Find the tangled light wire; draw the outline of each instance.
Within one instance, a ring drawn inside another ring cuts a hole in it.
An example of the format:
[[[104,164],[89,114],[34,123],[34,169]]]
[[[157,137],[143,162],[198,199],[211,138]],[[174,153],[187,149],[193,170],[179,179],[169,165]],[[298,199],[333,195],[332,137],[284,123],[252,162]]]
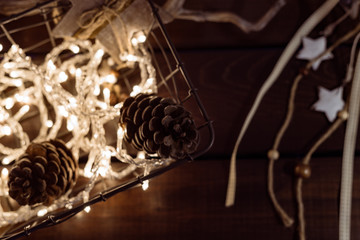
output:
[[[145,176],[153,167],[169,163],[172,159],[158,159],[152,160],[146,159],[141,151],[135,158],[130,156],[122,145],[124,130],[118,126],[116,147],[107,143],[104,124],[111,122],[117,124],[121,102],[114,106],[110,106],[110,89],[105,85],[115,83],[116,77],[102,74],[99,70],[103,61],[107,61],[109,57],[98,42],[92,43],[86,40],[67,40],[56,47],[47,55],[43,64],[38,66],[32,62],[31,58],[25,55],[24,51],[15,45],[11,47],[0,64],[0,90],[10,93],[0,97],[0,137],[13,135],[17,139],[18,147],[12,148],[0,143],[0,153],[4,156],[2,160],[3,165],[9,164],[21,155],[30,143],[30,138],[20,123],[22,118],[30,111],[37,111],[39,116],[40,128],[37,136],[31,141],[43,141],[58,137],[64,123],[71,137],[65,143],[73,152],[75,159],[79,158],[80,152],[88,153],[88,159],[84,168],[80,170],[80,174],[90,179],[82,192],[73,197],[69,198],[70,191],[49,207],[41,206],[36,207],[24,206],[15,211],[5,212],[0,208],[0,226],[22,222],[36,215],[42,216],[61,207],[72,208],[76,203],[88,201],[90,192],[93,188],[98,177],[121,179],[140,167],[144,169]],[[135,55],[122,54],[121,58],[124,62],[132,64],[137,63],[140,70],[140,83],[134,86],[130,95],[135,95],[140,92],[157,93],[155,70],[152,64],[150,54],[144,44],[146,37],[142,34],[138,34],[136,39],[132,41],[136,51]],[[4,168],[1,175],[0,195],[7,196],[7,179],[8,171]],[[113,170],[111,166],[111,157],[115,157],[128,165],[125,169],[118,171]],[[70,88],[64,87],[65,83],[70,84]],[[50,115],[50,110],[55,113]],[[143,187],[148,187],[146,182]]]

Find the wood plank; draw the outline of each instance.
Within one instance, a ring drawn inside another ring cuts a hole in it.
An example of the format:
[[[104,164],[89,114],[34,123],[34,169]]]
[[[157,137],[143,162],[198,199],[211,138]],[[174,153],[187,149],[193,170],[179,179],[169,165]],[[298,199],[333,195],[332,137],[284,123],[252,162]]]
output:
[[[215,132],[216,132],[215,143],[209,154],[218,155],[230,154],[241,127],[253,101],[262,84],[268,76],[283,50],[283,48],[247,49],[208,51],[181,51],[181,58],[185,64],[191,78],[197,88],[211,119],[214,120]],[[318,100],[317,91],[318,86],[332,89],[340,85],[345,73],[348,56],[348,48],[342,47],[334,52],[335,60],[323,62],[318,71],[313,71],[300,82],[296,98],[296,106],[293,120],[280,145],[280,151],[297,156],[303,156],[310,146],[330,125],[324,114],[311,110],[311,106]],[[285,116],[291,83],[301,67],[305,65],[306,61],[292,59],[276,82],[265,97],[256,114],[240,147],[240,154],[260,154],[264,155],[271,146],[276,133],[280,126]],[[319,151],[324,153],[341,151],[343,138],[344,127],[341,127],[333,136],[320,147]]]
[[[267,159],[241,159],[238,166],[238,181],[235,207],[224,208],[224,201],[227,181],[228,161],[209,160],[197,161],[182,166],[151,180],[149,189],[144,192],[138,187],[119,194],[104,203],[100,203],[94,206],[89,214],[83,212],[64,223],[45,230],[40,230],[30,235],[29,239],[138,239],[228,239],[232,238],[241,239],[296,239],[296,226],[287,229],[283,227],[275,214],[266,192],[266,177]],[[316,158],[311,162],[313,176],[305,181],[303,190],[308,239],[337,239],[338,211],[338,197],[341,162],[339,158]],[[278,161],[275,166],[275,191],[280,202],[291,216],[296,216],[292,187],[294,182],[292,176],[292,170],[297,161],[293,159],[284,159]],[[352,239],[359,239],[360,219],[360,195],[358,191],[354,191],[353,206]],[[355,175],[354,189],[360,188],[360,177]],[[360,171],[360,166],[357,159],[355,166],[355,172]]]

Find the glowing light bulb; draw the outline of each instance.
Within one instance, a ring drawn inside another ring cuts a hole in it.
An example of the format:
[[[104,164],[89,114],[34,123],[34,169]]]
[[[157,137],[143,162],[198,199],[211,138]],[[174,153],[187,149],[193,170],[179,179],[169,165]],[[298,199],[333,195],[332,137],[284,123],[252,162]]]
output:
[[[77,68],[75,74],[76,77],[81,77],[82,73],[82,70],[79,68]]]
[[[19,50],[18,46],[16,45],[12,45],[10,50],[14,52],[18,52]]]
[[[74,126],[70,120],[68,120],[67,123],[67,130],[69,131],[73,131],[74,130]]]
[[[144,180],[146,181],[143,181],[142,186],[142,188],[145,192],[149,187],[149,180]]]
[[[15,67],[17,65],[13,62],[7,62],[3,64],[3,67],[6,69],[10,69]]]
[[[47,64],[47,68],[51,71],[49,72],[56,70],[56,67],[53,61],[51,60],[49,60]]]
[[[80,50],[79,46],[78,46],[74,44],[72,44],[72,46],[71,44],[69,48],[74,54],[78,54],[80,51]]]
[[[137,155],[137,158],[141,159],[145,159],[145,153],[143,151],[139,151]]]
[[[3,46],[4,45],[0,44],[0,53],[3,49]]]
[[[122,127],[119,127],[117,131],[117,137],[121,139],[122,139],[124,135],[124,131]]]
[[[108,101],[110,97],[110,90],[108,88],[104,88],[103,91],[103,93],[105,101]]]
[[[14,102],[13,98],[7,98],[5,101],[5,108],[9,110],[10,109],[14,106]]]
[[[136,39],[135,37],[131,39],[131,42],[135,47],[138,43],[137,37]]]
[[[89,166],[85,166],[84,171],[84,176],[88,178],[91,178],[93,174],[91,171],[91,167]]]
[[[92,207],[88,206],[84,208],[84,211],[87,213],[89,213],[91,209],[91,208]]]
[[[74,130],[74,129],[78,124],[78,120],[76,116],[72,115],[71,115],[67,121],[67,129],[70,131]]]
[[[63,71],[62,70],[59,74],[59,78],[58,78],[60,83],[61,83],[65,82],[68,78],[68,75]]]
[[[76,70],[75,66],[71,65],[73,66],[70,66],[68,70],[69,70],[70,74],[75,75],[76,71]]]
[[[141,92],[141,88],[137,85],[136,84],[133,88],[133,90],[130,94],[130,96],[134,97],[135,96],[139,93]]]
[[[25,106],[21,107],[19,111],[21,114],[22,115],[26,114],[30,109],[30,106],[28,105],[23,105]]]
[[[100,49],[98,50],[97,51],[94,56],[95,59],[100,59],[104,54],[104,50]]]
[[[47,120],[46,123],[45,123],[48,128],[51,128],[53,125],[53,121],[51,120]]]
[[[117,80],[114,74],[110,74],[105,77],[105,81],[112,84],[116,83]]]
[[[3,168],[1,172],[1,177],[2,179],[6,179],[8,177],[9,171],[7,168]]]
[[[48,211],[47,210],[45,207],[44,209],[42,209],[37,212],[37,216],[41,217],[46,215]]]
[[[96,85],[93,92],[94,95],[97,96],[100,94],[100,86],[98,85]]]
[[[75,108],[77,107],[77,102],[75,98],[74,97],[70,97],[72,98],[69,98],[69,102],[72,107]]]
[[[142,34],[138,36],[137,39],[138,42],[143,43],[145,42],[147,38],[146,37],[144,34]]]
[[[20,71],[11,71],[9,75],[11,78],[18,78],[20,75]]]
[[[11,82],[13,82],[14,86],[18,87],[22,86],[23,83],[21,79],[15,79]]]
[[[64,117],[68,117],[69,115],[69,114],[66,110],[64,106],[60,105],[62,106],[58,106],[58,110],[60,115]]]
[[[48,92],[52,92],[53,89],[52,86],[46,84],[45,86],[45,90]]]
[[[151,86],[154,82],[154,78],[148,78],[146,82],[146,85],[150,85]]]
[[[99,167],[98,171],[101,176],[104,177],[106,175],[107,169],[106,167],[102,166],[100,167]]]
[[[5,156],[2,160],[2,164],[5,165],[6,165],[10,164],[11,160],[10,162],[10,158],[6,157]]]
[[[10,127],[7,125],[6,125],[1,128],[1,132],[2,134],[7,136],[11,135],[12,132]]]
[[[126,56],[126,60],[130,62],[134,62],[137,61],[137,57],[134,55],[130,54]]]

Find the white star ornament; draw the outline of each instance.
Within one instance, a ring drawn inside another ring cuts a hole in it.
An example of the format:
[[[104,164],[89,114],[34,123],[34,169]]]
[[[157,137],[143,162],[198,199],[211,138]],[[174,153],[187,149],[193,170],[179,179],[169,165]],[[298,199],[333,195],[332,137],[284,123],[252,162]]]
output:
[[[336,119],[337,115],[337,113],[343,109],[345,103],[344,102],[342,97],[343,93],[343,87],[336,88],[332,90],[329,90],[320,86],[319,89],[319,100],[311,107],[315,110],[320,112],[324,112],[327,118],[330,122],[332,122]]]
[[[317,57],[321,54],[326,50],[326,38],[322,36],[316,39],[312,39],[305,36],[302,40],[303,44],[303,48],[301,49],[296,57],[297,57],[297,59],[307,60],[311,60]],[[323,60],[325,60],[333,58],[333,56],[331,53],[327,53],[319,59],[318,60],[314,62],[312,66],[313,70],[317,70],[320,64]]]

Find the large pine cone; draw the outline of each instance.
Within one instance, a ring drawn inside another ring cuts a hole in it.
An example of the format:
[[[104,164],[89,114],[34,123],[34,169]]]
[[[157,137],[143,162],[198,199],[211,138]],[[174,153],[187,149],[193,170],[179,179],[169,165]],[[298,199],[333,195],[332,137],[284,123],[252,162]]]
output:
[[[190,113],[184,109],[181,105],[177,104],[171,99],[140,93],[134,97],[130,97],[126,99],[120,111],[120,123],[125,131],[124,139],[138,150],[144,150],[150,154],[156,153],[161,157],[171,157],[177,159],[181,159],[185,157],[189,154],[195,151],[198,144],[199,135]]]
[[[8,184],[9,188],[9,195],[21,205],[32,205],[42,203],[46,205],[50,205],[55,200],[65,193],[74,186],[78,175],[78,164],[73,157],[71,152],[61,140],[52,140],[39,143],[31,143],[26,150],[25,154],[19,157],[14,164],[9,174],[9,180]]]

